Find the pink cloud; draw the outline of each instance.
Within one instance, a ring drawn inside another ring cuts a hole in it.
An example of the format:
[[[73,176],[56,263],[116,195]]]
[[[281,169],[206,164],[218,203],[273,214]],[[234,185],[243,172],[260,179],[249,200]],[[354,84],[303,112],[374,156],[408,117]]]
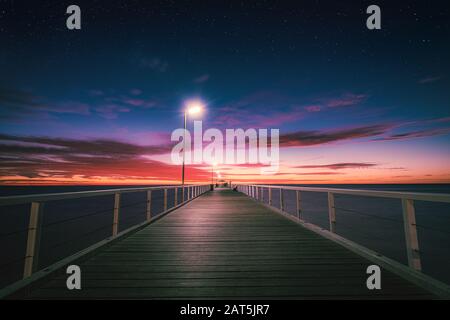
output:
[[[124,104],[135,107],[150,108],[155,106],[156,104],[156,102],[142,99],[132,98],[125,98],[121,100]]]
[[[109,120],[117,118],[119,113],[124,113],[132,111],[128,108],[118,105],[114,104],[110,104],[108,105],[103,105],[96,108],[95,109],[96,112],[102,117]]]
[[[322,110],[321,106],[317,105],[312,105],[304,107],[305,110],[309,112],[318,112]]]
[[[439,76],[430,76],[419,80],[418,83],[423,84],[432,83],[437,81],[441,79],[443,77]]]
[[[295,99],[272,92],[261,91],[253,94],[236,101],[223,106],[218,110],[220,115],[216,117],[214,123],[226,126],[237,126],[239,125],[247,127],[271,127],[280,125],[284,123],[298,120],[304,117],[305,112],[303,108],[295,104]],[[280,109],[287,111],[279,111]],[[264,110],[263,114],[260,110]]]
[[[387,124],[381,124],[377,125],[372,125],[350,128],[339,129],[331,131],[320,131],[316,130],[312,131],[300,131],[284,134],[280,136],[280,146],[289,147],[298,147],[318,145],[353,139],[373,137],[381,135],[386,133],[393,128],[393,125]]]
[[[83,115],[87,115],[91,114],[89,105],[83,103],[72,101],[68,101],[66,102],[60,103],[54,106],[43,106],[42,105],[41,110],[55,113],[74,114]]]
[[[204,74],[194,79],[193,82],[198,84],[203,83],[209,80],[210,76],[209,74]]]
[[[138,89],[132,89],[131,91],[130,89],[130,94],[134,96],[137,96],[142,94],[142,90]]]
[[[329,164],[313,165],[304,165],[296,166],[293,168],[314,169],[323,168],[335,170],[346,169],[351,169],[358,168],[356,169],[363,168],[368,168],[373,167],[378,165],[374,163],[349,162],[347,163],[333,163]]]
[[[139,62],[140,67],[150,69],[159,72],[163,73],[167,71],[168,67],[168,62],[156,57],[152,57],[154,58],[141,58]]]
[[[341,97],[329,99],[325,101],[325,105],[328,107],[332,108],[337,107],[344,107],[356,105],[362,102],[367,99],[367,95],[362,94],[358,94],[348,93],[341,96]]]

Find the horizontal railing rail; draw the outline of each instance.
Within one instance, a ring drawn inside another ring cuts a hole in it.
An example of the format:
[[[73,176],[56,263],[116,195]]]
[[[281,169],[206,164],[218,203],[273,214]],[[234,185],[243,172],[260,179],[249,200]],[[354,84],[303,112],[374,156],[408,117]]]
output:
[[[27,278],[39,270],[38,259],[40,252],[40,241],[42,236],[43,228],[42,224],[44,212],[44,204],[53,201],[84,198],[109,195],[113,196],[113,207],[111,210],[113,218],[109,227],[111,231],[111,238],[117,237],[119,233],[119,224],[120,210],[128,206],[121,206],[121,195],[131,193],[146,192],[146,200],[141,203],[146,205],[144,214],[147,222],[150,222],[152,218],[152,208],[153,192],[163,190],[163,211],[159,215],[166,213],[176,207],[180,206],[193,199],[210,190],[210,184],[206,185],[187,185],[148,187],[127,188],[73,192],[12,196],[0,197],[0,207],[24,204],[30,204],[28,227],[27,229],[0,235],[2,237],[19,232],[23,232],[27,233],[26,251],[24,257],[20,260],[24,261],[23,279]],[[62,222],[93,216],[99,213],[95,213],[82,215],[64,220]],[[174,190],[173,204],[168,204],[168,190]],[[178,198],[179,189],[181,192],[181,199]],[[61,223],[61,220],[51,224]],[[105,209],[98,212],[106,211]],[[128,229],[133,229],[133,226]]]
[[[335,206],[335,195],[348,195],[400,199],[402,206],[403,225],[408,263],[409,267],[416,271],[422,271],[422,265],[418,238],[415,209],[414,201],[425,201],[446,203],[450,203],[450,195],[448,194],[403,192],[347,189],[315,187],[303,187],[276,185],[236,185],[237,190],[259,201],[267,201],[269,205],[273,207],[273,203],[272,190],[279,190],[279,210],[285,213],[285,205],[284,201],[283,190],[291,190],[296,192],[296,218],[301,221],[305,221],[302,218],[302,192],[310,192],[327,193],[328,203],[328,215],[329,231],[336,234],[336,209],[340,209]],[[264,190],[268,189],[268,199],[264,199]]]
[[[141,192],[154,190],[171,189],[179,189],[184,187],[178,185],[176,186],[146,187],[132,188],[109,189],[88,191],[68,192],[57,193],[24,195],[16,196],[10,196],[0,197],[0,206],[20,204],[35,202],[44,202],[56,200],[61,200],[82,198],[116,194],[117,193],[121,194],[128,193]],[[193,187],[201,186],[199,185],[185,185],[184,188],[187,189]],[[210,185],[200,185],[202,186],[208,186]]]

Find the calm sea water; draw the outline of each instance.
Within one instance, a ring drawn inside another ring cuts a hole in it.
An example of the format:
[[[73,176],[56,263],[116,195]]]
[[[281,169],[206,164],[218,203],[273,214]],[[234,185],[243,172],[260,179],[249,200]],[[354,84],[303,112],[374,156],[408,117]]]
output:
[[[59,260],[111,235],[111,228],[114,199],[110,195],[91,198],[47,202],[44,208],[42,239],[40,245],[39,267],[43,268]],[[335,200],[337,222],[336,227],[337,233],[345,237],[380,253],[403,263],[407,264],[401,205],[400,200],[356,196],[336,195]],[[415,204],[420,248],[424,272],[440,280],[450,284],[450,219],[450,205],[446,204],[416,201]],[[26,230],[28,222],[29,205],[0,206],[1,221],[0,228],[0,288],[19,279],[23,268],[23,258],[26,246]],[[122,195],[119,230],[123,230],[145,220],[146,192],[139,192]],[[302,219],[328,229],[327,193],[302,192]],[[314,185],[314,187],[323,187],[412,192],[441,193],[450,194],[450,184],[426,184],[411,185],[374,184],[370,185]],[[0,196],[66,192],[121,188],[130,186],[35,186],[31,187],[0,187]],[[153,192],[152,210],[153,216],[163,211],[163,191]],[[284,191],[285,210],[295,215],[295,191]],[[279,193],[275,189],[272,194],[274,206],[279,206]],[[167,203],[174,204],[174,192],[169,190]],[[268,199],[267,189],[264,193],[264,198]],[[181,189],[177,197],[181,200]]]

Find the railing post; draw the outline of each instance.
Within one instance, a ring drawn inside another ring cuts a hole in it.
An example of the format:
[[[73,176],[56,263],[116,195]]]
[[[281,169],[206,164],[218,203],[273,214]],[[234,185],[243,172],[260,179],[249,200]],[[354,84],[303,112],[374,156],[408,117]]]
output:
[[[26,252],[25,259],[23,278],[26,278],[32,275],[33,272],[37,270],[39,253],[40,242],[42,221],[43,204],[38,202],[32,202],[31,205],[29,221]]]
[[[178,189],[176,186],[174,189],[174,206],[175,208],[178,204],[178,198],[177,200],[178,196]]]
[[[113,222],[112,231],[112,236],[116,236],[118,233],[119,214],[120,206],[120,193],[115,193],[114,202]]]
[[[164,207],[163,208],[163,212],[166,212],[167,210],[167,189],[164,189],[164,196],[163,203]]]
[[[185,201],[185,188],[183,184],[182,191],[182,203],[186,202]]]
[[[268,201],[270,207],[272,204],[272,189],[270,186],[268,189]]]
[[[330,232],[335,233],[336,217],[335,211],[335,207],[334,194],[330,192],[328,192],[328,204],[329,216]]]
[[[151,219],[151,204],[152,196],[152,192],[153,191],[149,190],[147,192],[147,200],[146,215],[147,221],[150,221]]]
[[[280,188],[280,210],[283,211],[284,211],[284,203],[283,194],[283,190],[284,189]]]
[[[421,261],[419,247],[417,231],[415,214],[414,201],[409,199],[402,199],[402,203],[404,226],[408,263],[409,267],[413,268],[414,270],[421,271]]]
[[[301,209],[301,195],[299,190],[297,190],[296,193],[296,202],[297,214],[297,218],[300,219]]]
[[[261,187],[261,202],[264,202],[264,187]]]

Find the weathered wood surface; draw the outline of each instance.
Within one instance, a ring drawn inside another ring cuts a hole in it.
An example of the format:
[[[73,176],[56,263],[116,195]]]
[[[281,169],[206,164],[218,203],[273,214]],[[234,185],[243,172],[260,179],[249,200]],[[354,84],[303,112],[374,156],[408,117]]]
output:
[[[390,299],[394,298],[413,299],[434,298],[430,294],[386,270],[382,270],[382,290],[368,290],[366,286],[366,267],[372,263],[333,242],[318,235],[285,218],[246,196],[230,190],[218,190],[204,195],[126,238],[97,252],[92,256],[79,263],[82,271],[82,289],[69,291],[66,287],[66,275],[62,272],[56,273],[53,277],[33,286],[23,298],[73,298],[88,299],[92,298],[185,299],[197,298],[206,299],[229,298],[240,299],[257,298],[294,299]]]

